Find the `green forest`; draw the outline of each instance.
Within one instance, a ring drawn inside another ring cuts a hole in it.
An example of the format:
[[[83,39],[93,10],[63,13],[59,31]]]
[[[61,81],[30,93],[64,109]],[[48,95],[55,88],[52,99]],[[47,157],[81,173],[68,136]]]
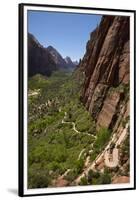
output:
[[[40,188],[52,186],[54,185],[53,181],[70,169],[68,173],[66,174],[65,179],[71,183],[72,183],[77,176],[82,172],[84,165],[85,159],[90,153],[91,160],[94,160],[103,147],[110,138],[110,131],[104,128],[101,129],[96,133],[95,123],[90,114],[82,104],[80,98],[81,87],[83,82],[83,77],[80,77],[80,80],[76,78],[75,74],[60,71],[58,72],[54,72],[50,78],[38,74],[30,78],[28,84],[28,108],[29,112],[28,129],[28,169],[28,188]],[[85,183],[82,179],[80,184]],[[94,147],[92,152],[92,143]],[[98,177],[100,183],[100,174]],[[108,175],[108,179],[110,183],[110,179]]]

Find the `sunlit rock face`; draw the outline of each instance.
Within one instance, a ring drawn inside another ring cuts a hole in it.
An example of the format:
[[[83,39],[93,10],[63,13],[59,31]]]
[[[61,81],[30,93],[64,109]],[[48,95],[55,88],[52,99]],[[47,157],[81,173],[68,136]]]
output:
[[[99,26],[91,33],[90,38],[87,44],[86,48],[86,52],[79,66],[82,70],[85,75],[85,79],[82,91],[81,98],[83,103],[92,115],[95,120],[97,124],[97,128],[104,126],[110,128],[114,128],[121,112],[123,117],[128,109],[129,93],[129,61],[130,63],[129,56],[129,17],[115,16],[103,16]]]

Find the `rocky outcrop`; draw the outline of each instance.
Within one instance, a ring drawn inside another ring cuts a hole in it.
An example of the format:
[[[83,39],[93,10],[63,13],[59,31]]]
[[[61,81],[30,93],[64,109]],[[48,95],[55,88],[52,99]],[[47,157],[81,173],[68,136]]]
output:
[[[82,88],[81,100],[86,107],[92,115],[93,118],[96,122],[98,128],[104,126],[108,128],[112,128],[116,123],[118,116],[121,111],[122,105],[126,111],[128,97],[129,99],[129,36],[129,18],[120,16],[103,16],[100,25],[91,33],[90,38],[87,44],[86,53],[84,57],[80,63],[80,68],[85,77],[83,89]]]

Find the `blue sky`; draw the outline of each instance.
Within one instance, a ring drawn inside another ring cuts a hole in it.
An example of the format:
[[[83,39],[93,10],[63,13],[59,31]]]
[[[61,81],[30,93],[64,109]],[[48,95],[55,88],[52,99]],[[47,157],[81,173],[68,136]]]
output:
[[[32,33],[41,44],[45,47],[49,46],[50,45],[57,49],[59,52],[63,57],[70,56],[72,60],[78,60],[83,57],[84,53],[85,53],[86,45],[87,41],[89,40],[90,34],[100,22],[101,18],[101,15],[76,14],[66,13],[47,12],[45,11],[28,11],[28,32]]]

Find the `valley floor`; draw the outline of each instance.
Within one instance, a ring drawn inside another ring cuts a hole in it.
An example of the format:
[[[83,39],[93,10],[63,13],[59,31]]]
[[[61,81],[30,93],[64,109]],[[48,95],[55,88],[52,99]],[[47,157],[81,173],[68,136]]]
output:
[[[109,169],[119,167],[119,151],[117,147],[119,145],[127,138],[126,130],[122,132],[118,140],[115,140],[115,136],[111,134],[111,131],[106,128],[103,128],[98,131],[96,131],[95,123],[90,114],[85,108],[80,101],[80,89],[82,84],[73,74],[61,72],[55,72],[51,77],[47,78],[41,75],[37,75],[29,79],[28,106],[29,110],[28,133],[28,188],[34,188],[55,187],[73,185],[102,184],[110,184],[112,181],[113,172]],[[97,170],[97,163],[104,158],[106,159],[102,162],[103,166],[101,169]],[[110,154],[110,146],[113,141],[115,145]],[[128,123],[125,128],[126,129],[128,128]]]

